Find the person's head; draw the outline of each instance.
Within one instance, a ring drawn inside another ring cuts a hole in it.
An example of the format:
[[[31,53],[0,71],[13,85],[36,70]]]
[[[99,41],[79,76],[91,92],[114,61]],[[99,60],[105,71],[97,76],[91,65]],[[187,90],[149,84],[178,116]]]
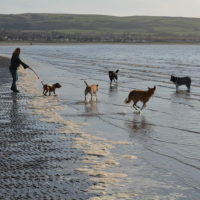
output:
[[[19,56],[21,52],[21,49],[20,48],[16,48],[14,52],[13,51],[13,55],[15,55]]]

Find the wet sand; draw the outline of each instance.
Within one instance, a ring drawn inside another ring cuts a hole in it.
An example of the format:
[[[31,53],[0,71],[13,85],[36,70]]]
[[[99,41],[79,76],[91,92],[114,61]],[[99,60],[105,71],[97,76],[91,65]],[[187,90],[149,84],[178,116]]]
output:
[[[58,97],[44,97],[41,90],[39,90],[36,82],[35,75],[20,67],[19,72],[19,77],[18,88],[21,92],[17,94],[10,91],[11,77],[8,72],[8,68],[10,60],[7,58],[0,57],[1,68],[0,69],[3,76],[0,91],[1,98],[0,103],[2,112],[0,120],[1,126],[0,130],[1,148],[1,165],[0,169],[1,173],[0,182],[1,186],[0,199],[89,199],[93,200],[108,199],[130,199],[137,194],[127,190],[124,184],[131,182],[126,173],[109,170],[120,164],[119,159],[127,160],[138,159],[134,156],[130,155],[125,155],[121,156],[111,151],[120,145],[124,146],[132,144],[126,141],[119,141],[108,139],[83,132],[83,127],[89,125],[88,123],[82,123],[64,119],[60,113],[64,110],[63,101]],[[120,187],[124,187],[123,191],[116,191]],[[108,190],[112,185],[115,189]]]
[[[73,169],[82,167],[81,158],[84,154],[78,149],[72,148],[73,142],[75,135],[66,135],[63,139],[55,129],[60,128],[60,124],[54,123],[53,124],[41,121],[39,115],[30,115],[29,113],[31,110],[26,107],[37,97],[24,91],[22,87],[19,87],[21,93],[17,94],[10,91],[11,77],[8,70],[10,59],[2,57],[0,57],[0,164],[0,199],[83,199],[88,199],[96,195],[84,192],[87,188],[92,187],[94,183],[90,180],[87,175]],[[22,82],[22,77],[20,74],[19,78]]]

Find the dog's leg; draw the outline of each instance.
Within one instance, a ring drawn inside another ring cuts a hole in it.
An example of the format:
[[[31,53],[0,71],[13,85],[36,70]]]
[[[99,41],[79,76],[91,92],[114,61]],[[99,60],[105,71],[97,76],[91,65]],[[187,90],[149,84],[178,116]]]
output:
[[[51,96],[51,92],[49,90],[49,96]]]
[[[189,91],[190,89],[190,84],[187,84],[186,86],[188,89]]]
[[[47,90],[44,90],[44,95],[47,96]]]
[[[134,110],[138,110],[137,107],[136,103],[138,102],[134,102],[133,107],[136,109]]]
[[[179,87],[177,83],[176,85],[176,91],[178,91],[178,87]]]
[[[135,104],[136,107],[140,109],[140,107]]]
[[[133,107],[136,108],[139,108],[140,109],[139,105],[138,107],[137,105],[138,101],[134,102],[134,103]],[[135,109],[137,110],[139,109]]]
[[[146,107],[146,103],[145,102],[140,110],[141,111]]]
[[[92,102],[93,93],[91,91],[91,100]]]
[[[88,93],[86,89],[85,91],[85,102],[87,100],[86,97]]]
[[[97,94],[95,92],[96,101],[98,101]]]

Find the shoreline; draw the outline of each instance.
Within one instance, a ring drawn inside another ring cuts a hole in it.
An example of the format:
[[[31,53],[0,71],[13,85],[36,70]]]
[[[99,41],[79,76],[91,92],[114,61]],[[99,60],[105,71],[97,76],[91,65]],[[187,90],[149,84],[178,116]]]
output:
[[[33,46],[60,46],[77,45],[110,45],[181,45],[179,46],[186,45],[192,45],[196,46],[200,45],[200,43],[147,43],[124,43],[108,42],[88,42],[84,43],[78,42],[69,42],[65,43],[57,42],[53,43],[41,42],[35,43],[37,42],[0,42],[0,46]]]

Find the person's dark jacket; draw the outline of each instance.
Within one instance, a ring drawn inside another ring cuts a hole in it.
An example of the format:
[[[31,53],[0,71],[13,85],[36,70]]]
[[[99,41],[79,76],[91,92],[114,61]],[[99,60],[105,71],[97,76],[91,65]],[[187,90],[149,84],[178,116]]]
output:
[[[23,69],[29,68],[29,66],[22,62],[19,57],[18,55],[13,54],[11,60],[11,64],[9,68],[12,69],[13,69],[17,70],[20,64],[25,68]]]

